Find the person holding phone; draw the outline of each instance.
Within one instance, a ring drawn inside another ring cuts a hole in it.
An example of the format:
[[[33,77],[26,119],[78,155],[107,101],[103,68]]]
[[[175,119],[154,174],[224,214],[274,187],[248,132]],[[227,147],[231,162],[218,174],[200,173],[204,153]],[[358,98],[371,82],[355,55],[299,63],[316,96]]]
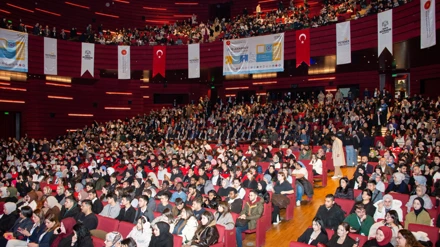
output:
[[[53,234],[57,236],[56,237],[50,245],[50,247],[70,247],[71,245],[73,233],[73,228],[76,223],[77,223],[75,219],[73,217],[69,217],[64,219],[63,219],[58,227],[54,230]],[[47,224],[47,220],[46,218],[46,222]]]

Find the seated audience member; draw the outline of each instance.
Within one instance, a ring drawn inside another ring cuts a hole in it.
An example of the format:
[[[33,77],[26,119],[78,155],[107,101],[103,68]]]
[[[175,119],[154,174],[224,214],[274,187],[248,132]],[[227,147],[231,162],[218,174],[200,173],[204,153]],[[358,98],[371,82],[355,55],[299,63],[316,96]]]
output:
[[[394,192],[405,194],[409,194],[409,192],[408,185],[403,181],[405,177],[403,173],[397,172],[393,174],[393,180],[388,186],[385,191],[385,193]]]
[[[163,213],[164,209],[168,208],[168,209],[172,210],[172,206],[169,203],[169,199],[168,194],[165,193],[160,196],[160,204],[157,205],[156,212]]]
[[[223,197],[227,197],[229,195],[229,191],[231,188],[229,182],[229,180],[225,179],[224,178],[221,182],[221,186],[218,190],[217,192],[219,196]]]
[[[334,197],[337,198],[345,199],[354,200],[354,198],[353,189],[349,187],[349,181],[347,177],[342,177],[339,182],[339,186],[336,190]]]
[[[318,243],[323,243],[323,244],[327,243],[329,239],[328,238],[327,232],[324,226],[324,224],[322,220],[318,218],[314,218],[312,222],[312,228],[308,228],[298,239],[297,241],[303,243],[309,244],[310,245],[317,246]]]
[[[69,196],[65,198],[65,203],[60,212],[60,220],[71,217],[75,218],[80,212],[81,211],[79,207],[78,206],[77,202],[74,198],[73,196]]]
[[[69,246],[76,247],[94,247],[90,232],[82,223],[78,223],[74,225],[73,230],[73,234],[71,240],[71,245]]]
[[[225,200],[228,202],[229,206],[231,212],[236,213],[240,213],[242,209],[243,204],[243,200],[239,197],[236,189],[235,188],[231,188],[229,192],[229,197]]]
[[[189,241],[193,239],[195,231],[196,231],[198,226],[198,222],[192,210],[188,207],[184,207],[181,214],[179,215],[175,221],[175,225],[172,233],[181,236],[183,239],[183,243],[187,243]]]
[[[377,202],[378,201],[383,199],[383,193],[376,188],[376,181],[374,180],[369,180],[367,184],[367,189],[371,190],[372,192],[372,196],[371,200],[373,203],[373,204]],[[363,193],[361,193],[356,199],[356,201],[360,201],[363,200],[362,195],[363,197]]]
[[[330,240],[326,244],[327,247],[351,247],[356,246],[356,241],[347,235],[350,233],[350,226],[347,222],[343,222],[338,226],[337,230]]]
[[[24,198],[24,199],[22,202],[17,204],[17,208],[20,209],[24,206],[29,206],[33,209],[32,210],[38,209],[37,208],[38,201],[37,203],[38,196],[36,192],[34,191],[30,191]]]
[[[275,186],[274,187],[274,194],[278,194],[287,196],[294,193],[294,191],[291,184],[286,180],[286,176],[284,173],[280,172],[279,174],[278,172],[278,181],[277,181]],[[273,203],[272,220],[273,224],[277,224],[281,221],[280,218],[280,208],[274,204]]]
[[[54,214],[55,214],[57,218],[59,218],[60,212],[60,211],[62,207],[58,202],[54,196],[48,196],[44,202],[43,209],[42,209],[45,214],[45,215]]]
[[[360,167],[362,167],[366,174],[366,175],[370,175],[373,174],[374,170],[374,167],[372,165],[368,164],[368,158],[367,156],[363,156],[361,157],[361,161],[358,165],[356,169],[356,171],[353,177],[357,177],[356,176],[359,170],[357,169]]]
[[[18,237],[18,238],[14,236],[15,239],[9,239],[6,246],[10,247],[27,246],[28,241],[28,239],[30,243],[35,242],[35,238],[39,238],[40,234],[44,232],[45,229],[44,214],[40,209],[38,209],[33,212],[32,217],[32,224],[30,228],[28,229],[24,228],[16,229],[17,233],[13,233],[15,234],[21,234],[22,237]]]
[[[185,202],[187,198],[187,194],[183,190],[183,183],[179,182],[178,182],[175,187],[175,193],[174,191],[170,199],[170,202],[174,203],[177,198],[179,198],[183,200],[183,202]]]
[[[149,247],[159,247],[157,246],[164,247],[173,247],[173,237],[171,233],[170,232],[170,225],[164,222],[158,222],[157,224],[153,226],[153,235],[150,242]]]
[[[379,219],[385,219],[386,213],[390,211],[390,210],[394,210],[397,212],[399,221],[403,221],[403,213],[401,208],[402,202],[399,200],[394,200],[392,196],[393,195],[388,194],[383,197],[383,200],[377,202],[373,205],[376,207],[376,211],[373,217],[376,222]]]
[[[94,173],[93,173],[92,177],[94,185],[94,189],[100,191],[98,190],[102,190],[102,189],[106,184],[106,182],[104,178],[100,176],[100,174],[96,172]]]
[[[350,232],[360,234],[364,236],[368,236],[371,227],[374,223],[373,217],[369,215],[366,214],[365,206],[361,203],[359,202],[355,204],[355,212],[347,216],[345,220],[343,221],[350,225]]]
[[[416,193],[415,195],[411,195],[407,203],[406,204],[408,214],[410,212],[413,205],[413,203],[414,199],[418,197],[423,199],[424,201],[424,208],[427,209],[432,209],[433,207],[433,205],[430,196],[427,194],[426,193],[427,189],[425,185],[417,185],[416,188]]]
[[[397,242],[397,246],[395,247],[422,247],[425,245],[423,245],[417,241],[417,240],[412,232],[406,229],[401,229],[398,233]]]
[[[201,219],[201,223],[198,227],[191,242],[183,246],[188,247],[204,247],[211,246],[218,242],[219,238],[219,234],[216,226],[216,222],[212,213],[208,211],[206,211],[202,214]]]
[[[115,219],[118,217],[121,209],[120,205],[116,203],[117,198],[115,194],[113,193],[109,193],[106,195],[107,201],[107,205],[105,205],[103,209],[99,215]]]
[[[62,220],[58,227],[53,230],[54,239],[52,243],[51,242],[50,247],[58,247],[58,246],[62,247],[66,247],[71,246],[71,242],[73,234],[73,228],[77,222],[76,221],[73,217],[69,217]],[[46,226],[47,224],[47,218],[46,220]]]
[[[47,216],[44,222],[45,223],[41,222],[42,225],[37,232],[36,229],[31,233],[27,231],[19,229],[23,235],[29,235],[28,241],[24,241],[29,243],[23,246],[34,247],[42,246],[40,247],[48,246],[52,246],[51,244],[54,244],[55,241],[53,236],[55,229],[59,228],[60,225],[58,220],[55,215],[52,214]],[[10,246],[22,246],[21,242],[17,245],[15,241],[21,241],[19,240],[9,240],[7,245],[11,244]],[[72,218],[73,222],[76,221]],[[59,245],[54,245],[55,247]]]
[[[121,208],[120,212],[117,218],[116,219],[120,221],[124,221],[132,223],[134,222],[135,214],[136,216],[136,211],[131,205],[131,201],[132,199],[130,195],[126,194],[125,194],[123,195],[122,196],[121,205],[126,206],[123,208]]]
[[[58,185],[56,191],[56,193],[55,197],[60,205],[64,204],[62,202],[65,196],[65,187],[62,185]]]
[[[310,163],[308,164],[311,165],[312,165],[312,169],[313,173],[314,176],[321,175],[322,175],[322,160],[318,158],[317,158],[316,154],[312,154]]]
[[[365,208],[367,215],[374,216],[376,209],[377,208],[373,205],[372,198],[372,194],[371,190],[367,189],[364,189],[361,194],[362,196],[362,201],[358,201],[358,202],[363,204]],[[354,205],[350,213],[354,213],[355,209],[355,205]]]
[[[210,180],[211,180],[211,184],[215,186],[222,186],[223,178],[221,176],[218,168],[215,168],[212,170],[213,174]]]
[[[197,190],[195,185],[192,185],[188,187],[188,192],[187,196],[186,205],[192,206],[192,202],[197,198],[202,196],[201,195],[199,191]]]
[[[192,208],[194,215],[198,221],[199,219],[200,221],[201,216],[204,211],[206,211],[205,208],[202,207],[203,201],[202,203],[202,198],[199,197],[195,199],[192,204]]]
[[[81,213],[75,218],[78,222],[83,224],[89,231],[97,228],[98,222],[98,218],[92,210],[92,201],[90,200],[84,200],[81,205]]]
[[[397,244],[396,239],[397,237],[398,231],[403,228],[403,227],[399,220],[397,212],[395,210],[391,210],[386,213],[385,219],[379,221],[373,224],[371,228],[370,227],[369,237],[370,239],[375,237],[376,235],[376,231],[379,227],[384,226],[385,226],[390,228],[392,232],[392,237],[391,242],[395,247]]]
[[[240,199],[244,199],[245,195],[246,197],[246,192],[244,188],[242,186],[239,178],[234,178],[233,182],[233,186],[231,187],[235,188],[238,194],[238,196]]]
[[[170,190],[169,189],[170,185],[169,181],[163,181],[161,188],[157,193],[155,197],[158,199],[163,195],[165,194],[169,197],[167,198],[171,198],[172,194]]]
[[[211,181],[206,178],[204,177],[206,176],[199,176],[198,184],[197,186],[197,190],[202,194],[208,194],[209,191],[214,190],[214,186],[212,185]]]
[[[30,231],[33,225],[32,218],[33,213],[32,209],[28,206],[26,206],[22,207],[22,208],[18,218],[13,223],[12,227],[0,237],[0,246],[4,246],[8,243],[8,239],[14,238],[17,239],[22,239],[27,237],[18,231],[19,229],[21,230]],[[13,202],[8,202],[11,203]]]
[[[315,217],[321,219],[323,222],[323,226],[328,229],[337,230],[337,229],[339,225],[343,221],[345,217],[345,213],[344,212],[339,205],[335,203],[334,197],[332,194],[328,194],[325,198],[325,203],[319,207]]]
[[[160,216],[155,218],[151,223],[152,227],[153,226],[159,222],[164,222],[169,224],[170,226],[170,228],[171,234],[174,230],[175,223],[174,222],[175,220],[172,214],[171,210],[168,209],[168,208],[164,210],[164,212]]]
[[[392,230],[388,227],[384,226],[380,226],[376,231],[375,238],[369,240],[362,246],[367,247],[378,247],[376,246],[385,247],[395,247],[391,244],[392,234]]]
[[[121,247],[121,243],[123,239],[122,235],[118,232],[114,232],[107,233],[105,237],[105,243],[106,243],[105,247]],[[171,237],[172,239],[172,236]]]
[[[135,178],[133,182],[134,192],[134,196],[135,198],[139,197],[142,193],[145,187],[145,183],[143,182],[142,178],[136,178],[136,180]]]
[[[202,206],[206,208],[210,208],[216,210],[218,206],[218,205],[221,200],[220,196],[214,191],[216,190],[212,190],[208,192],[208,198],[203,198],[203,204]]]
[[[296,206],[301,206],[302,197],[304,193],[310,197],[311,195],[307,193],[306,187],[307,183],[311,189],[310,189],[313,193],[313,188],[309,181],[308,182],[308,177],[309,175],[306,168],[299,162],[294,162],[294,166],[296,168],[292,170],[292,176],[295,176],[297,181],[295,185],[292,184],[292,189],[294,185],[295,186],[296,198]],[[284,180],[288,180],[287,171],[283,168],[285,177]],[[287,181],[290,183],[292,182]],[[279,180],[279,175],[278,178]]]
[[[138,219],[143,216],[145,216],[148,220],[148,222],[152,222],[154,218],[153,210],[152,209],[148,207],[148,202],[149,200],[147,196],[145,195],[141,195],[138,200],[138,207],[136,211],[135,220],[133,223],[133,224],[137,224],[138,222],[137,218]]]
[[[404,225],[407,230],[408,226],[410,223],[426,225],[430,226],[431,224],[431,218],[429,214],[424,208],[424,201],[421,197],[416,197],[413,201],[413,208],[415,209],[406,215]]]
[[[262,217],[264,207],[263,205],[263,201],[258,195],[256,191],[251,191],[249,195],[249,200],[251,201],[246,202],[237,220],[244,220],[242,224],[236,223],[236,242],[238,247],[242,247],[242,232],[247,230],[251,230],[256,229],[257,220]]]
[[[127,238],[131,238],[136,242],[137,246],[149,246],[150,241],[152,236],[152,233],[151,226],[147,218],[143,215],[138,218],[138,219],[134,227],[133,228],[127,236]]]
[[[248,189],[252,189],[256,190],[257,188],[257,182],[253,174],[249,171],[246,174],[247,179],[242,183],[243,187]]]
[[[92,210],[94,214],[99,214],[101,213],[103,209],[103,205],[101,201],[97,198],[96,190],[94,189],[92,189],[88,191],[88,199],[92,201]]]
[[[230,212],[228,204],[225,202],[220,202],[216,212],[215,211],[214,217],[216,221],[216,224],[222,225],[224,226],[226,230],[231,230],[234,228],[235,224],[232,216]]]
[[[358,174],[357,177],[355,177],[349,181],[349,185],[348,186],[353,189],[355,189],[362,190],[366,188],[367,184],[366,185],[366,180],[364,180],[364,176],[362,174]]]
[[[185,204],[182,200],[181,198],[177,198],[175,202],[175,204],[172,209],[172,213],[174,218],[176,218],[180,215],[182,211],[185,206]]]

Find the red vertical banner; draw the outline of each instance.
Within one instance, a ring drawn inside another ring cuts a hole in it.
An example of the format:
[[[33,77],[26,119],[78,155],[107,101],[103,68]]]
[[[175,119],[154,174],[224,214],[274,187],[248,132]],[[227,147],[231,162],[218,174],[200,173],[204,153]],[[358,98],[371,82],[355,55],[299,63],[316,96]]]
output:
[[[164,77],[165,77],[166,63],[166,46],[154,46],[153,53],[153,71],[152,78],[154,77],[158,74],[160,74]]]
[[[303,62],[310,66],[310,34],[309,29],[303,29],[305,30],[300,30],[296,31],[296,67],[299,67],[301,64]]]

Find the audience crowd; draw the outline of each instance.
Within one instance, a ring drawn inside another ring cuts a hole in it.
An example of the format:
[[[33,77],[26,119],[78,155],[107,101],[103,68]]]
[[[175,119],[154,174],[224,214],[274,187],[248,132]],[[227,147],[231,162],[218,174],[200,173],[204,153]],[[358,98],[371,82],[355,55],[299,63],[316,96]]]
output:
[[[287,7],[281,0],[276,9],[262,12],[259,4],[256,8],[256,12],[251,13],[245,8],[242,14],[229,19],[217,19],[200,23],[195,14],[187,20],[177,21],[173,24],[165,24],[161,26],[150,26],[130,28],[124,28],[113,30],[105,29],[103,24],[93,28],[90,23],[81,34],[74,26],[68,32],[62,28],[59,32],[55,26],[51,28],[47,25],[36,23],[30,33],[46,37],[109,45],[155,45],[159,44],[172,45],[178,45],[196,43],[203,43],[228,39],[235,39],[283,32],[289,30],[296,30],[313,27],[314,28],[351,19],[356,19],[391,9],[402,5],[408,2],[407,0],[362,0],[358,2],[351,0],[327,0],[322,2],[323,7],[320,12],[316,11],[311,13],[310,7],[305,0],[303,4],[297,4],[292,0]],[[4,17],[0,23],[0,28],[13,29],[22,32],[28,32],[27,27],[21,22],[16,26]]]
[[[93,246],[92,237],[105,240],[105,246],[173,246],[173,235],[181,236],[183,246],[209,246],[221,241],[216,225],[222,225],[227,230],[235,230],[237,245],[242,246],[242,232],[256,229],[259,219],[269,213],[273,224],[281,223],[280,210],[292,204],[300,206],[304,195],[312,201],[313,189],[308,177],[328,173],[323,163],[333,161],[335,167],[335,179],[340,179],[339,186],[334,194],[328,195],[317,213],[312,225],[298,240],[302,242],[332,246],[351,246],[358,244],[352,234],[373,237],[363,246],[420,246],[435,241],[422,232],[410,233],[411,224],[440,225],[435,208],[439,206],[440,183],[434,183],[440,176],[440,145],[437,122],[440,99],[424,98],[418,95],[396,98],[387,91],[375,89],[372,93],[365,89],[362,98],[344,98],[341,91],[304,94],[275,101],[268,97],[250,102],[240,102],[232,98],[210,102],[208,98],[201,98],[197,104],[164,108],[131,118],[93,124],[53,139],[12,138],[1,140],[0,153],[1,173],[0,198],[0,246]],[[127,235],[117,232],[105,232],[98,224],[104,217],[127,223],[133,228]],[[336,170],[342,166],[356,167],[351,180]],[[285,201],[290,194],[295,194],[297,202]],[[273,212],[264,212],[265,204],[272,204]],[[336,230],[331,237],[326,229]],[[314,174],[309,174],[307,166],[311,166]]]

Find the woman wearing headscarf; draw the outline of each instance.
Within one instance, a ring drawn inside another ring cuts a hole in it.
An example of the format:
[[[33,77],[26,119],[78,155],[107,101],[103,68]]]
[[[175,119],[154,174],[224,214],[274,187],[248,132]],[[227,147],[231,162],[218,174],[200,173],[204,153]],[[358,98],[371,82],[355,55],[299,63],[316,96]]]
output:
[[[228,179],[223,179],[221,182],[221,186],[218,190],[217,192],[219,196],[223,197],[227,197],[229,194],[230,187],[230,183]]]
[[[416,192],[416,194],[411,196],[410,197],[406,205],[408,214],[410,212],[413,204],[414,199],[418,197],[422,198],[424,201],[424,208],[427,209],[432,209],[433,207],[433,205],[429,195],[426,194],[427,189],[425,185],[418,184],[420,185],[417,185],[415,190]]]
[[[408,185],[404,182],[405,176],[403,173],[397,172],[393,174],[393,182],[389,184],[385,191],[385,193],[394,192],[405,194],[409,194],[410,193],[408,187]]]
[[[18,192],[16,188],[14,187],[8,187],[8,199],[7,197],[6,202],[10,202],[17,203],[18,200],[17,195]]]
[[[256,190],[258,194],[261,198],[263,198],[265,203],[269,203],[270,201],[270,196],[266,188],[267,188],[267,183],[263,180],[259,182],[258,183],[257,190]]]
[[[375,237],[377,229],[383,226],[385,226],[391,229],[392,233],[392,235],[391,242],[394,247],[397,243],[397,236],[400,229],[403,229],[403,226],[400,221],[399,221],[397,212],[395,210],[391,210],[387,212],[385,217],[384,220],[379,221],[372,225],[368,236],[370,239]]]
[[[18,215],[16,211],[16,204],[11,202],[8,202],[4,204],[4,211],[3,209],[4,214],[3,215],[0,219],[0,234],[2,234],[6,232],[10,229],[11,229],[18,217]]]
[[[55,214],[58,219],[60,212],[62,206],[58,203],[57,199],[53,196],[48,196],[44,202],[43,209],[42,209],[46,216],[50,214]]]
[[[164,222],[158,222],[157,224],[153,226],[153,236],[150,242],[149,247],[173,247],[173,237],[171,233],[169,232],[170,230],[170,225]]]
[[[71,217],[62,220],[60,226],[54,231],[54,235],[56,235],[56,237],[51,244],[50,247],[70,247],[71,245],[73,233],[73,228],[76,223],[75,219]]]
[[[137,246],[148,246],[151,240],[152,234],[152,232],[150,224],[145,216],[141,216],[137,221],[137,223],[133,228],[129,234],[128,233],[127,238],[131,237],[136,242]]]
[[[6,200],[8,197],[8,192],[7,188],[9,187],[4,186],[0,188],[0,201],[6,202]]]
[[[424,201],[421,197],[416,197],[413,201],[413,206],[414,210],[407,214],[405,218],[405,227],[407,230],[409,223],[421,224],[430,226],[431,224],[431,218],[429,214],[424,208]]]
[[[392,196],[393,195],[388,194],[384,195],[383,199],[376,202],[374,205],[376,208],[376,212],[375,212],[373,217],[376,222],[379,219],[385,219],[386,215],[386,213],[390,211],[390,210],[394,210],[397,212],[399,221],[403,222],[403,213],[401,208],[402,202],[399,200],[394,200]]]
[[[367,241],[363,246],[364,247],[378,247],[376,246],[385,247],[392,247],[394,246],[390,243],[392,238],[392,232],[390,228],[385,226],[382,226],[377,229],[375,238]]]
[[[150,172],[149,174],[148,172],[148,178],[156,188],[160,188],[159,182],[155,173],[154,172]]]
[[[271,175],[267,174],[266,173],[263,177],[263,181],[266,182],[266,191],[273,191],[273,186],[272,179]]]

